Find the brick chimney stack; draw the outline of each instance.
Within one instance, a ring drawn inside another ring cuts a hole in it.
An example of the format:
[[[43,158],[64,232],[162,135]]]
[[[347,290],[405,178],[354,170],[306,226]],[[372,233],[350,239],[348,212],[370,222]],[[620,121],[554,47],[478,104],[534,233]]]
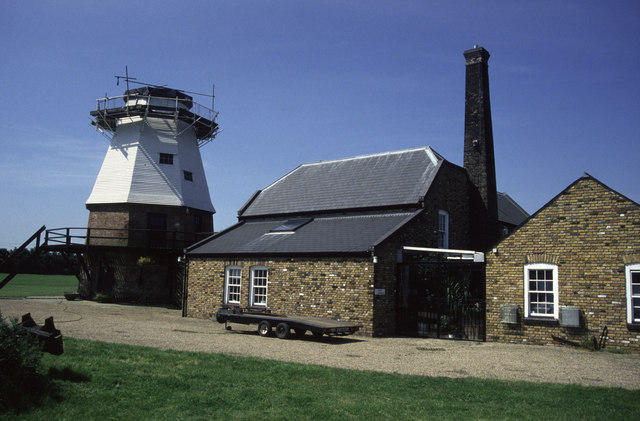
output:
[[[465,115],[464,144],[464,167],[467,171],[471,181],[477,188],[485,208],[487,217],[484,223],[487,231],[484,236],[489,246],[498,238],[498,218],[496,180],[489,87],[488,66],[489,52],[482,47],[474,46],[474,48],[463,52],[466,60]]]

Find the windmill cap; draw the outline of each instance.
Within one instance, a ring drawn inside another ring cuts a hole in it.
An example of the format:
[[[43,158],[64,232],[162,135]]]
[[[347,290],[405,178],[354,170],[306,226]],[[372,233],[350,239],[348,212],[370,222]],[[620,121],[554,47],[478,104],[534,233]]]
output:
[[[173,99],[178,98],[189,109],[192,107],[192,103],[193,99],[192,97],[178,90],[169,88],[161,87],[145,86],[139,88],[127,90],[125,93],[126,96],[148,96],[164,98],[169,98]]]

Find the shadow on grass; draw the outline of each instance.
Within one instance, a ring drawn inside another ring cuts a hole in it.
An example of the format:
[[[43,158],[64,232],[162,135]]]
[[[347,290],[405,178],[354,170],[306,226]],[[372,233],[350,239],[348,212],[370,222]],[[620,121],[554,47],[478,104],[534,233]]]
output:
[[[25,378],[25,382],[17,385],[13,384],[2,388],[2,396],[0,399],[0,415],[2,412],[18,414],[26,413],[41,406],[48,401],[60,402],[62,399],[57,386],[46,376],[38,374]]]
[[[82,383],[91,381],[89,377],[81,373],[76,372],[68,367],[66,367],[61,370],[57,368],[53,367],[50,368],[47,376],[50,379],[63,381],[67,381],[75,383]]]
[[[77,372],[68,367],[62,369],[54,368],[50,368],[47,375],[38,375],[30,377],[27,382],[19,387],[11,390],[3,390],[3,395],[0,401],[0,414],[24,414],[41,407],[46,406],[48,402],[59,403],[64,400],[59,387],[54,381],[59,381],[77,383],[89,382],[91,380],[88,376]]]

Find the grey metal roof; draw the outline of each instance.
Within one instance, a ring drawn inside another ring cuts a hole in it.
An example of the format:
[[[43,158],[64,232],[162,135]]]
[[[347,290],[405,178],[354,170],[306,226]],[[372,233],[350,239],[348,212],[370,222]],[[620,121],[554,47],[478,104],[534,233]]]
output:
[[[517,226],[524,222],[530,215],[523,209],[506,193],[499,192],[497,193],[498,221]]]
[[[193,255],[203,254],[210,255],[290,254],[309,253],[359,253],[369,251],[371,247],[378,244],[422,211],[411,211],[409,212],[394,212],[370,214],[329,216],[317,217],[293,231],[286,233],[271,231],[287,222],[287,218],[243,222],[188,249],[186,254]]]
[[[417,204],[424,197],[444,159],[429,147],[418,148],[301,165],[255,195],[239,212],[240,217],[248,217],[329,211],[345,209],[359,209]]]

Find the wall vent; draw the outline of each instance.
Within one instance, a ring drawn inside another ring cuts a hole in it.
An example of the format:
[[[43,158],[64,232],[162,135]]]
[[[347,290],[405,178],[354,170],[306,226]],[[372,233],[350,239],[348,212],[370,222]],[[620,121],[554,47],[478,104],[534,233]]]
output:
[[[565,306],[560,306],[560,325],[564,327],[580,327],[580,311],[579,307]]]
[[[501,306],[501,311],[502,315],[501,319],[501,323],[512,324],[518,324],[518,317],[519,305],[506,304]]]

